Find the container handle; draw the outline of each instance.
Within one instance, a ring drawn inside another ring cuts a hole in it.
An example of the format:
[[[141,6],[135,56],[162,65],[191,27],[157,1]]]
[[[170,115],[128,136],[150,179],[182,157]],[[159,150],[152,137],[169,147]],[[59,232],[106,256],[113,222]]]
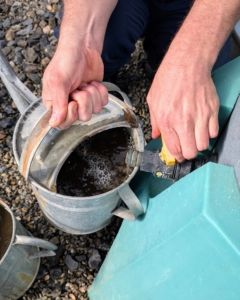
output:
[[[127,220],[131,221],[135,221],[138,216],[144,213],[144,211],[143,207],[141,203],[137,197],[131,189],[128,184],[127,184],[117,191],[119,192],[118,193],[121,198],[128,207],[129,209],[126,208],[122,206],[120,206],[113,211],[112,210],[112,214]]]
[[[102,82],[103,85],[107,88],[108,92],[116,92],[120,94],[122,96],[124,103],[128,105],[130,109],[134,109],[133,108],[131,101],[127,95],[126,93],[122,92],[118,86],[112,83],[108,82]]]
[[[38,251],[29,255],[29,259],[52,256],[56,255],[57,254],[53,251],[57,249],[57,246],[51,243],[38,238],[33,237],[16,235],[13,245],[19,244],[33,246],[43,248],[48,250]]]

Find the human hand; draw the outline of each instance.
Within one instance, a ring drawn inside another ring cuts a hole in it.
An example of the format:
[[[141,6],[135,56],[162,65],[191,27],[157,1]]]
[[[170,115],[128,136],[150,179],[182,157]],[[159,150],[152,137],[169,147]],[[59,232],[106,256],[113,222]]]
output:
[[[62,129],[66,129],[72,125],[76,120],[87,121],[95,114],[101,111],[102,107],[108,103],[108,94],[107,89],[98,81],[101,81],[103,77],[103,63],[100,55],[97,50],[91,49],[86,47],[78,48],[70,43],[63,47],[59,46],[52,60],[46,69],[43,78],[43,86],[42,99],[46,108],[52,108],[53,110],[49,124],[53,127],[58,127]]]
[[[196,64],[189,63],[185,64],[181,61],[174,61],[171,56],[166,56],[156,74],[147,97],[150,112],[152,129],[152,137],[156,138],[162,135],[169,150],[179,163],[187,159],[192,159],[197,156],[198,152],[207,149],[209,145],[209,139],[217,136],[219,128],[218,123],[219,102],[215,87],[211,77],[210,71],[200,63]]]

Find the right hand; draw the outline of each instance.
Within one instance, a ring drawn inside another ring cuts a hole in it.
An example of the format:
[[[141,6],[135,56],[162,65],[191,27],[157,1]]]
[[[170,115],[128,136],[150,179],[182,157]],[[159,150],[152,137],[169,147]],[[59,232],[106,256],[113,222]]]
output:
[[[104,105],[108,104],[108,93],[106,88],[100,82],[103,78],[103,63],[100,55],[97,50],[85,47],[78,48],[73,44],[69,43],[67,46],[65,43],[64,47],[58,46],[56,53],[45,71],[43,78],[43,85],[42,100],[46,108],[48,109],[52,108],[52,115],[49,124],[53,127],[58,127],[61,129],[66,129],[77,120],[86,121],[90,120],[93,114],[99,113]]]

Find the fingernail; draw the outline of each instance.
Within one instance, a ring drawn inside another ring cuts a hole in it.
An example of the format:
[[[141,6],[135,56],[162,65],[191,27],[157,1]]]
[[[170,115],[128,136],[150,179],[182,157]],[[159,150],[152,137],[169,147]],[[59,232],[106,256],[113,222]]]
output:
[[[55,123],[57,121],[58,117],[59,116],[55,113],[53,113],[49,122],[51,124]]]
[[[95,81],[92,81],[90,84],[96,87],[97,87],[99,83]]]
[[[83,82],[80,84],[80,88],[83,88],[87,86],[88,84],[84,82]]]

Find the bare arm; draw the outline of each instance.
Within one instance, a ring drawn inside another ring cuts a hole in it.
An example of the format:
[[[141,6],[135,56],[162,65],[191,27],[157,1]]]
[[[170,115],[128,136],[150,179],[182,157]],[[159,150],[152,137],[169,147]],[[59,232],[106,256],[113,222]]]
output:
[[[112,12],[116,6],[117,0],[64,0],[64,12],[62,21],[58,46],[55,55],[44,73],[43,82],[43,91],[42,96],[44,105],[48,108],[53,107],[52,119],[50,121],[50,125],[54,127],[59,126],[63,129],[67,128],[78,119],[84,121],[89,120],[93,113],[98,113],[107,102],[107,92],[104,86],[99,83],[103,77],[103,63],[101,59],[101,55],[106,27]],[[68,103],[69,94],[73,101]]]
[[[147,98],[151,114],[152,134],[153,138],[159,137],[160,132],[164,137],[165,141],[171,153],[175,156],[178,161],[195,157],[199,151],[206,149],[209,144],[209,138],[213,138],[217,136],[218,132],[218,118],[219,102],[215,87],[211,78],[211,71],[220,50],[240,16],[240,0],[196,0],[186,19],[171,44],[168,51],[157,72]]]

